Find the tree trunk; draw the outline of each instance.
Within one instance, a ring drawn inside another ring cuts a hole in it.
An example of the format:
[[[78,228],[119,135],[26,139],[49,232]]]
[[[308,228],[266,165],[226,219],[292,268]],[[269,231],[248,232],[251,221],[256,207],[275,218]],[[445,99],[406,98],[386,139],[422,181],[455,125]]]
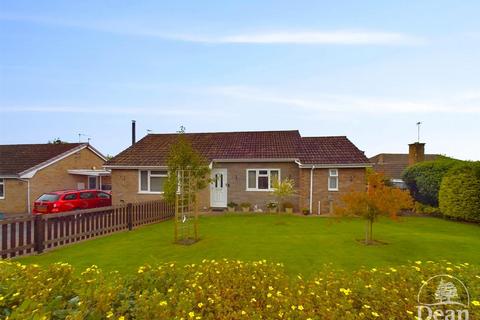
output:
[[[373,220],[369,219],[367,219],[366,222],[366,231],[365,244],[368,245],[372,243],[373,237]]]

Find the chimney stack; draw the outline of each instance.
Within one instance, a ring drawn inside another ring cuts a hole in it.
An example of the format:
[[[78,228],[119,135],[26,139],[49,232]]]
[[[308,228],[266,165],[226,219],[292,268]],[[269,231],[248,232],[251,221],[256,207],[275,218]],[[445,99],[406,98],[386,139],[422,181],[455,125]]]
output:
[[[416,143],[409,144],[409,166],[411,166],[419,162],[425,161],[425,143],[416,142]]]
[[[132,120],[132,126],[131,124],[132,128],[131,126],[132,132],[132,137],[131,135],[132,140],[132,144],[133,146],[136,142],[136,121],[134,120]]]

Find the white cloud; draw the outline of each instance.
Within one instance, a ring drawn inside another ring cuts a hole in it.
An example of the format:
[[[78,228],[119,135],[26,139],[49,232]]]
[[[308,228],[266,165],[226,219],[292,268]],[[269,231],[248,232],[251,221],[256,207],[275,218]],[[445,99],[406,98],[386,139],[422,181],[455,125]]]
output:
[[[136,115],[159,116],[200,116],[205,114],[205,112],[201,110],[187,109],[183,109],[176,107],[163,107],[159,108],[151,107],[148,108],[144,107],[94,107],[72,106],[9,106],[7,107],[0,107],[0,113],[23,113],[27,112],[38,113],[62,113],[85,114],[114,115]],[[221,113],[216,112],[216,115],[223,115]]]
[[[310,93],[291,95],[263,88],[256,88],[241,86],[219,86],[207,88],[204,92],[208,94],[225,96],[230,98],[262,102],[277,105],[291,106],[309,111],[337,112],[352,113],[350,112],[383,114],[394,113],[400,114],[411,113],[416,114],[441,113],[464,114],[480,114],[480,100],[472,99],[472,95],[454,95],[450,98],[424,99],[391,98],[360,96],[355,96],[332,94],[314,94]]]
[[[192,41],[219,43],[260,44],[325,44],[348,45],[412,45],[424,43],[422,39],[401,33],[370,31],[340,30],[332,31],[287,31],[265,32],[238,34],[203,39],[201,38],[198,39],[192,38]]]
[[[155,28],[147,27],[132,23],[128,24],[112,21],[82,21],[55,19],[46,17],[30,16],[25,16],[5,13],[0,15],[0,20],[7,21],[17,21],[84,29],[130,36],[150,37],[174,41],[213,44],[275,44],[330,45],[417,45],[427,42],[422,38],[398,32],[393,32],[358,30],[333,30],[325,31],[321,30],[295,31],[287,30],[265,31],[259,31],[244,33],[205,35],[194,33],[167,33]]]

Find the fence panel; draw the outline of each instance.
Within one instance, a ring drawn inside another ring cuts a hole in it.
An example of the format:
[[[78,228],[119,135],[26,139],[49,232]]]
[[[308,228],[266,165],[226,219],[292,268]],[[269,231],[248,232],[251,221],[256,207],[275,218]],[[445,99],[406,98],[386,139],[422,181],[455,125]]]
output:
[[[19,216],[14,218],[0,220],[0,257],[4,259],[52,250],[58,247],[114,233],[132,229],[142,225],[160,222],[174,217],[176,208],[162,200],[155,200],[146,202],[83,210],[51,214],[38,215],[34,216],[30,215]]]
[[[0,220],[0,255],[2,259],[9,258],[32,253],[34,248],[33,236],[34,230],[34,218],[28,214],[17,218],[6,220]]]

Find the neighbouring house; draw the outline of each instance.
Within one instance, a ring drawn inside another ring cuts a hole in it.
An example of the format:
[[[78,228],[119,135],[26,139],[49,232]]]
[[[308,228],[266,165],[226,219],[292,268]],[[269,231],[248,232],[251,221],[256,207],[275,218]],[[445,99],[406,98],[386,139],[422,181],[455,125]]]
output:
[[[33,201],[43,194],[54,190],[96,188],[110,189],[110,173],[101,167],[107,159],[97,150],[87,143],[64,143],[60,144],[34,144],[0,145],[0,212],[8,214],[13,213],[26,213],[31,211]]]
[[[406,185],[402,179],[402,175],[406,168],[419,162],[435,160],[440,155],[436,154],[425,154],[425,143],[416,142],[416,143],[409,144],[409,154],[387,153],[381,153],[370,158],[370,162],[371,162],[375,171],[384,174],[386,178],[390,179],[393,185],[400,188],[405,189]]]
[[[210,163],[212,182],[210,187],[201,191],[199,197],[200,208],[209,209],[226,208],[229,201],[239,204],[247,202],[264,210],[267,203],[276,199],[271,195],[273,179],[294,179],[297,195],[288,200],[293,203],[295,211],[306,209],[315,214],[325,214],[331,212],[333,205],[344,194],[352,190],[365,190],[365,169],[371,165],[367,157],[345,136],[323,137],[301,137],[299,131],[284,131],[234,132],[204,133],[188,133],[184,136],[190,141],[194,149]],[[168,175],[166,163],[170,148],[177,140],[179,134],[149,134],[107,162],[105,168],[111,170],[113,203],[144,201],[161,197],[164,183]]]

